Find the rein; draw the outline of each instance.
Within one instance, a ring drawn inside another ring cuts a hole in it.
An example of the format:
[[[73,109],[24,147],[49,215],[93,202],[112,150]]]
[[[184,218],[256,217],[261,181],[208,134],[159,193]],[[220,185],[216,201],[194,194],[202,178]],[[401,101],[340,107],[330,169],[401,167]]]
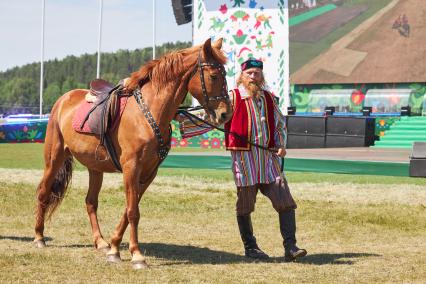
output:
[[[206,128],[210,128],[210,127],[220,131],[226,134],[231,135],[257,148],[259,148],[273,153],[277,153],[277,149],[271,149],[253,142],[248,140],[244,137],[234,132],[225,130],[225,129],[216,126],[203,119],[202,119],[191,113],[188,111],[198,110],[203,107],[195,107],[193,108],[179,108],[178,111],[179,114],[183,114],[185,116],[193,123],[199,127]],[[204,124],[208,125],[209,127],[197,123],[195,120]]]
[[[202,119],[191,113],[189,111],[199,110],[203,108],[204,107],[198,106],[196,107],[188,107],[190,108],[183,107],[179,108],[177,113],[182,114],[188,118],[191,122],[200,127],[207,128],[211,127],[224,133],[230,135],[232,135],[253,146],[270,152],[276,154],[277,154],[278,150],[274,149],[270,149],[268,148],[248,140],[240,135],[234,132],[225,130],[225,129],[216,126],[210,123],[203,119]],[[281,157],[281,164],[280,169],[283,174],[284,171],[284,157]],[[194,119],[205,124],[209,126],[210,127],[207,127],[197,123]]]

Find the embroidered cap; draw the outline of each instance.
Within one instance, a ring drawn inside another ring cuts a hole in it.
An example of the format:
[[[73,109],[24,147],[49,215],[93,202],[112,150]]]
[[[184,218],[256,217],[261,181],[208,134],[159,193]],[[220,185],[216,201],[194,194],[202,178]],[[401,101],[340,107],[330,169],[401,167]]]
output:
[[[251,58],[247,60],[241,64],[241,70],[244,71],[250,68],[258,68],[263,70],[263,62],[259,60]]]

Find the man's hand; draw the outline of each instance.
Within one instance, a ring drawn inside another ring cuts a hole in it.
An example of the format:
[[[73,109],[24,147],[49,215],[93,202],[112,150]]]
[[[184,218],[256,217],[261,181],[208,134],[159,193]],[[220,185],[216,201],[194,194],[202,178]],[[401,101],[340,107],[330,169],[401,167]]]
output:
[[[283,147],[279,148],[278,147],[277,154],[278,156],[282,158],[285,157],[286,153],[286,149]]]

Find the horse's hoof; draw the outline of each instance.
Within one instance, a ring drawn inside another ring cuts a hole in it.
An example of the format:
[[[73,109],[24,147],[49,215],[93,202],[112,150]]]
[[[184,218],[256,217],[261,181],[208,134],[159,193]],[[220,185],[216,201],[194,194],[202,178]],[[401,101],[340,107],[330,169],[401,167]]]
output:
[[[99,247],[98,246],[97,251],[105,254],[108,252],[109,252],[110,248],[110,246],[105,246],[103,247]]]
[[[38,248],[45,248],[46,246],[46,244],[44,240],[36,240],[33,242],[35,247]]]
[[[132,268],[136,270],[142,269],[146,269],[149,268],[148,264],[144,261],[135,261],[133,262],[132,263]]]
[[[116,254],[107,254],[107,262],[109,263],[118,264],[122,262],[122,261],[119,254],[118,253]]]

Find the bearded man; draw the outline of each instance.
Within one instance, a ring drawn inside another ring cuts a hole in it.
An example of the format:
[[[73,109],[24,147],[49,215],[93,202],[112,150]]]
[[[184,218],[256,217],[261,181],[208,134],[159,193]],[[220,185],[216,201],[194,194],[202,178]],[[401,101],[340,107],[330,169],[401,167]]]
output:
[[[234,113],[231,119],[225,125],[225,139],[226,149],[231,152],[232,164],[232,169],[237,190],[236,215],[241,238],[244,245],[245,255],[250,258],[259,259],[266,259],[270,257],[260,249],[253,234],[251,215],[255,208],[256,196],[259,191],[271,200],[273,208],[278,212],[280,228],[283,239],[285,261],[293,261],[297,258],[305,256],[307,251],[296,246],[296,225],[295,214],[296,204],[289,190],[285,176],[281,169],[282,158],[286,155],[285,145],[286,139],[285,118],[279,109],[276,99],[269,91],[265,90],[265,81],[263,71],[263,62],[255,59],[250,59],[241,64],[241,73],[237,81],[237,88],[230,91],[230,97],[232,101]],[[180,123],[181,137],[186,138],[206,132],[206,125],[194,125],[193,121],[185,120],[177,114],[176,118]]]

